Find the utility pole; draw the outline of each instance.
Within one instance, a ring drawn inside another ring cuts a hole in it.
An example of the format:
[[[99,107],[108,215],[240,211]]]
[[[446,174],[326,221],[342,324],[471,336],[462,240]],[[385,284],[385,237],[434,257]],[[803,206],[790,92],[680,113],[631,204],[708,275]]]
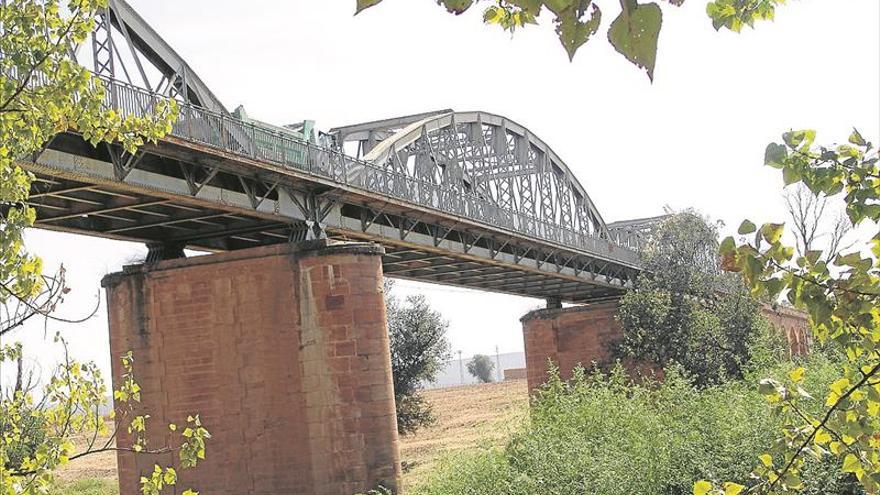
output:
[[[500,382],[503,380],[500,359],[499,349],[498,345],[495,346],[496,356],[496,381]]]
[[[463,385],[464,383],[464,368],[462,356],[462,352],[463,351],[459,350],[457,352],[459,357],[460,379],[460,384]]]

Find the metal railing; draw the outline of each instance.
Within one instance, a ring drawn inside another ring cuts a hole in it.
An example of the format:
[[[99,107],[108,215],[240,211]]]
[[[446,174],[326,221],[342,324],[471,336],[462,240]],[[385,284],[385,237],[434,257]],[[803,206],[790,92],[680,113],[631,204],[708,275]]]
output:
[[[506,208],[468,192],[428,182],[357,159],[334,149],[294,138],[278,131],[178,101],[179,115],[171,131],[172,136],[241,156],[308,173],[347,186],[389,196],[448,214],[452,214],[485,224],[489,228],[498,227],[541,240],[549,241],[568,247],[630,262],[636,261],[640,237],[622,232],[612,233],[612,239],[577,231]],[[142,117],[152,114],[158,101],[168,98],[145,89],[112,79],[101,78],[107,87],[106,103],[124,116],[132,115]],[[609,243],[625,250],[614,254],[609,252]]]

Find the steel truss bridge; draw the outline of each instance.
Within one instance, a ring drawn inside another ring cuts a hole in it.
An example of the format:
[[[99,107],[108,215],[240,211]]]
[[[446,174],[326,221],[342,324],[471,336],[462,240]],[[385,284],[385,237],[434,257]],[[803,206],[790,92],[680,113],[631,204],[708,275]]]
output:
[[[160,100],[176,99],[180,112],[169,136],[130,155],[115,144],[92,146],[72,131],[56,136],[41,153],[19,162],[36,176],[29,201],[37,211],[40,228],[148,243],[151,260],[182,255],[183,248],[222,251],[323,237],[377,242],[385,246],[384,269],[387,276],[577,303],[622,293],[640,271],[636,249],[653,219],[606,224],[583,187],[553,150],[525,127],[509,119],[484,112],[440,111],[337,128],[325,133],[308,132],[303,126],[277,127],[230,113],[181,57],[123,0],[111,0],[91,38],[91,53],[76,53],[106,84],[106,104],[124,115],[148,115]]]

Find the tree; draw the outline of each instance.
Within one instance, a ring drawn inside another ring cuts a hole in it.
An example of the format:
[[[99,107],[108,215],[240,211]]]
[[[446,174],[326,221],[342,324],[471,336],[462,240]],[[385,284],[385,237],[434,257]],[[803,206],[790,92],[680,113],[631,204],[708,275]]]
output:
[[[421,394],[423,384],[434,380],[436,375],[450,356],[450,346],[446,336],[448,325],[442,318],[441,314],[430,307],[423,295],[408,296],[403,304],[391,295],[392,281],[385,281],[386,304],[398,430],[402,434],[415,432],[418,428],[433,423],[434,417],[430,406]]]
[[[115,408],[112,431],[103,415],[107,389],[96,363],[81,363],[67,355],[67,342],[56,336],[65,351],[65,358],[38,396],[31,387],[11,391],[3,390],[0,406],[0,495],[43,494],[55,488],[55,471],[66,464],[81,458],[107,451],[128,451],[140,454],[173,454],[179,469],[194,468],[205,456],[205,444],[210,435],[196,414],[187,418],[187,424],[178,431],[177,425],[169,424],[169,442],[155,448],[145,435],[149,415],[134,415],[136,404],[140,402],[140,388],[133,375],[133,361],[130,353],[122,357],[122,382],[113,393]],[[140,479],[140,492],[146,495],[160,495],[166,488],[177,489],[177,472],[175,467],[155,464],[153,471]],[[5,346],[0,351],[0,362],[15,360],[21,354],[21,345]],[[126,428],[133,434],[134,442],[131,446],[115,445],[118,428]],[[85,439],[84,447],[77,447],[74,439]],[[198,495],[193,490],[184,490],[182,495]],[[172,444],[171,435],[178,437]]]
[[[495,365],[489,356],[477,354],[467,363],[467,368],[468,372],[482,383],[488,383],[493,381],[492,376]]]
[[[488,24],[495,24],[511,32],[528,24],[537,24],[537,18],[545,8],[552,14],[555,31],[571,60],[576,51],[598,32],[602,19],[602,11],[595,0],[497,0],[483,10],[483,21]],[[663,13],[657,2],[640,3],[636,0],[619,0],[621,11],[608,27],[607,38],[611,45],[631,63],[645,70],[652,80]],[[723,28],[738,32],[745,26],[753,27],[756,20],[773,20],[776,6],[785,0],[716,0],[708,2],[706,10],[716,31]],[[480,0],[437,0],[449,13],[460,15]],[[379,3],[383,0],[356,0],[356,14]],[[667,0],[670,5],[681,6],[685,0]],[[602,5],[614,4],[611,0]]]
[[[828,198],[824,196],[817,196],[800,182],[786,187],[784,194],[785,201],[790,216],[793,233],[795,237],[797,253],[802,256],[821,244],[827,247],[822,249],[828,256],[853,246],[850,244],[843,244],[847,237],[852,231],[852,224],[843,212],[829,210]],[[825,257],[826,264],[832,259]]]
[[[49,318],[67,290],[62,269],[56,276],[44,277],[40,260],[28,252],[23,241],[23,230],[33,224],[36,214],[27,201],[33,176],[20,167],[18,159],[40,153],[55,134],[68,131],[79,133],[88,143],[117,142],[130,152],[148,141],[155,141],[170,131],[178,109],[172,100],[159,102],[153,113],[140,117],[119,115],[105,104],[105,86],[73,58],[74,48],[84,42],[94,26],[96,13],[107,6],[107,0],[71,0],[63,4],[57,0],[6,0],[0,3],[0,207],[0,306],[0,336],[5,336],[36,315]],[[105,401],[106,387],[95,363],[78,363],[65,352],[65,358],[41,392],[18,381],[11,390],[0,390],[0,495],[46,493],[53,488],[55,470],[68,462],[102,451],[127,449],[137,452],[175,452],[183,469],[194,466],[204,455],[204,442],[209,436],[196,415],[190,418],[177,445],[150,449],[143,434],[148,416],[131,416],[132,404],[140,400],[139,388],[133,376],[130,356],[123,357],[124,381],[113,394],[120,414],[115,421],[116,427],[130,428],[138,442],[131,446],[113,445],[114,434],[105,444],[97,444],[98,435],[109,431],[99,412]],[[141,493],[155,495],[178,482],[174,467],[157,465],[152,473],[141,479]],[[0,343],[0,363],[20,361],[22,349],[20,344]],[[91,438],[83,450],[74,445],[73,438]]]
[[[82,43],[93,28],[95,12],[106,6],[107,0],[74,0],[64,9],[58,0],[6,0],[0,9],[0,205],[4,206],[0,232],[0,304],[11,298],[20,302],[27,308],[26,314],[49,314],[64,285],[50,279],[48,294],[40,260],[26,251],[22,236],[23,230],[34,224],[35,212],[27,203],[32,176],[18,165],[17,160],[41,151],[55,134],[69,130],[77,132],[94,145],[102,141],[117,141],[130,151],[147,141],[154,141],[171,130],[171,123],[178,112],[173,100],[161,101],[152,114],[143,117],[121,116],[105,105],[105,91],[102,83],[72,57],[71,48]],[[20,316],[8,319],[6,329],[16,326],[27,319]]]
[[[676,363],[692,376],[696,384],[702,386],[742,377],[751,352],[752,344],[759,335],[764,324],[759,314],[759,303],[748,295],[743,284],[736,278],[721,272],[717,256],[718,242],[718,227],[695,213],[688,211],[670,216],[655,229],[642,251],[644,270],[637,280],[633,289],[625,294],[621,302],[618,318],[623,328],[623,337],[614,347],[616,357],[651,363],[663,368]]]
[[[755,296],[774,299],[781,297],[809,313],[812,332],[817,340],[838,346],[846,357],[846,366],[824,395],[824,408],[817,414],[810,414],[808,406],[813,397],[801,386],[808,371],[803,368],[794,369],[784,381],[768,379],[761,382],[761,391],[777,413],[787,419],[779,439],[760,458],[754,473],[760,481],[749,493],[777,493],[799,489],[806,458],[835,458],[842,472],[854,474],[867,493],[877,493],[880,488],[880,381],[880,270],[880,172],[878,151],[855,129],[846,143],[834,146],[815,146],[816,131],[803,130],[784,133],[781,143],[769,143],[765,153],[765,164],[781,170],[785,184],[803,183],[820,200],[843,197],[848,217],[854,226],[864,225],[875,230],[873,238],[852,250],[829,252],[814,248],[802,254],[784,243],[785,225],[781,223],[766,223],[759,227],[746,219],[737,230],[741,240],[729,237],[722,242],[720,250],[725,269],[741,274]],[[695,483],[694,494],[739,493],[744,488],[729,483],[717,485],[705,480]]]

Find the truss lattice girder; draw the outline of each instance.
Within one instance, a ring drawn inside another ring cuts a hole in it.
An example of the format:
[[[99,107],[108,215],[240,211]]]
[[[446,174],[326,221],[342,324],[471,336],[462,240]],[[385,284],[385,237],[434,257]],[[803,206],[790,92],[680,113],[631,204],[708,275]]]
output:
[[[540,220],[594,235],[607,236],[608,232],[601,216],[584,189],[574,177],[565,163],[542,141],[522,126],[506,118],[483,112],[432,114],[420,120],[402,120],[406,125],[373,147],[363,158],[375,164],[392,163],[395,170],[416,175],[415,170],[409,171],[405,164],[409,155],[415,155],[419,175],[424,176],[425,153],[429,153],[433,163],[438,170],[435,174],[448,182],[459,180],[467,181],[471,189],[467,192],[491,199],[504,208],[515,208]],[[358,128],[359,133],[367,132],[366,128]],[[382,131],[387,133],[389,129],[383,126]]]
[[[99,15],[99,22],[95,34],[95,54],[96,72],[107,77],[118,78],[129,75],[129,70],[123,66],[113,65],[113,53],[121,57],[120,43],[124,42],[132,56],[142,78],[147,79],[141,62],[149,62],[158,70],[169,84],[168,89],[180,93],[184,100],[216,112],[228,114],[224,106],[204,82],[177,52],[124,0],[110,0],[108,8]],[[121,36],[114,37],[110,30],[111,24],[118,29]],[[151,91],[161,89],[150,86]],[[143,85],[151,85],[145,79]],[[124,74],[118,73],[118,69],[122,69]],[[128,80],[133,85],[136,81]],[[130,71],[134,73],[134,66]]]

